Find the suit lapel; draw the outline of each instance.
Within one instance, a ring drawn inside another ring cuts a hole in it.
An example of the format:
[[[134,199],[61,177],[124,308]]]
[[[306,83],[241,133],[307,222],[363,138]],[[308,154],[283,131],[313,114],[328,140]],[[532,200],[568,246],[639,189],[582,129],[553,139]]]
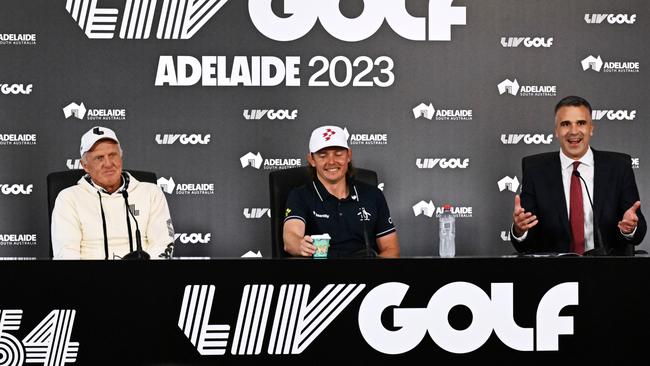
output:
[[[564,236],[568,239],[566,243],[570,243],[571,239],[571,235],[569,219],[567,212],[567,205],[562,178],[562,168],[558,152],[558,154],[554,154],[550,165],[549,174],[549,187],[554,196],[552,201],[556,203],[557,212],[559,212],[559,219],[564,231]]]
[[[607,162],[601,158],[602,156],[597,150],[592,149],[594,157],[594,183],[593,181],[594,189],[593,193],[594,197],[594,211],[599,214],[598,218],[600,222],[600,213],[602,212],[603,200],[605,196],[605,186],[608,180],[606,175],[610,170],[607,166]]]

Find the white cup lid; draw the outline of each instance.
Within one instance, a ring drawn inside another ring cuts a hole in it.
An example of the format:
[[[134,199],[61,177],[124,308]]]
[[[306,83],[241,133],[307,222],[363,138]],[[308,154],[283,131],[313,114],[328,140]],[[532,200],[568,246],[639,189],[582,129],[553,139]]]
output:
[[[314,240],[322,240],[324,239],[331,240],[331,237],[326,233],[319,235],[311,235],[311,238]]]

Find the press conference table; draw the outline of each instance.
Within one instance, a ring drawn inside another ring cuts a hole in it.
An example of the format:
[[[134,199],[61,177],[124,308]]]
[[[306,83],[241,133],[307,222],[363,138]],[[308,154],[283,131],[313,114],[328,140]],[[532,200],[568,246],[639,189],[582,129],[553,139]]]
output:
[[[338,362],[365,364],[483,364],[539,364],[575,362],[601,364],[623,359],[647,358],[648,330],[650,326],[650,257],[573,257],[537,258],[463,257],[450,259],[432,258],[322,260],[240,259],[182,260],[137,262],[115,261],[0,261],[0,311],[0,361],[41,360],[40,364],[127,365],[315,364]]]

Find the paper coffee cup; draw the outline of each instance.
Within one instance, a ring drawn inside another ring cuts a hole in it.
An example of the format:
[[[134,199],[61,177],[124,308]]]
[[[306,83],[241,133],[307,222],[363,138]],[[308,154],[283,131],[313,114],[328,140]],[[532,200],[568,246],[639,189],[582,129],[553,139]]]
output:
[[[331,237],[327,233],[320,235],[310,235],[313,241],[313,245],[316,247],[316,251],[313,256],[315,258],[327,258],[328,254],[329,244]]]

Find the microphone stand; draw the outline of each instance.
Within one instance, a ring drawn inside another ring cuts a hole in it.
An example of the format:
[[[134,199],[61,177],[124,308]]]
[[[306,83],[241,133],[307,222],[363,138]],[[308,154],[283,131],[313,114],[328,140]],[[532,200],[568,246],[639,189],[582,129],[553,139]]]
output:
[[[572,173],[576,176],[581,180],[585,187],[591,208],[592,208],[594,229],[594,249],[585,252],[584,255],[587,256],[605,256],[609,255],[609,251],[604,247],[598,222],[598,217],[593,204],[586,182],[579,172],[577,170]]]
[[[150,255],[142,249],[141,236],[139,228],[138,222],[134,215],[131,211],[129,207],[128,196],[128,192],[123,189],[122,194],[124,198],[126,206],[126,210],[133,218],[135,222],[136,226],[136,231],[135,235],[136,239],[136,250],[122,257],[123,260],[150,260]],[[128,221],[128,215],[127,218]]]
[[[373,258],[377,257],[377,253],[373,250],[370,244],[369,236],[366,221],[364,218],[364,208],[359,205],[359,212],[361,220],[363,233],[364,243],[364,248],[363,252],[360,256],[368,258]]]

